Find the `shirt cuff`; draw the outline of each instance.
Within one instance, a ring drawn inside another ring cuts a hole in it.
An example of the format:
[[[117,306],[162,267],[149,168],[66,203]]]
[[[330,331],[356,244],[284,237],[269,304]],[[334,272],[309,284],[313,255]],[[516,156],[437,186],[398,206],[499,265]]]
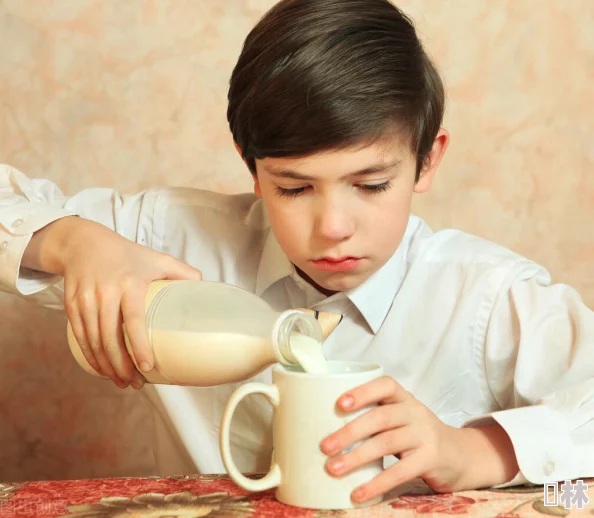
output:
[[[471,419],[464,423],[463,427],[483,425],[494,420],[504,429],[510,438],[512,443],[520,471],[513,479],[503,484],[493,487],[506,487],[530,482],[534,484],[542,484],[570,479],[579,478],[580,464],[574,458],[573,445],[565,416],[559,412],[544,405],[529,406],[500,411]]]
[[[31,295],[43,290],[57,283],[62,277],[21,267],[21,263],[24,252],[30,241],[33,233],[53,222],[64,217],[78,215],[75,212],[38,203],[29,202],[20,204],[0,210],[0,290],[19,295]]]

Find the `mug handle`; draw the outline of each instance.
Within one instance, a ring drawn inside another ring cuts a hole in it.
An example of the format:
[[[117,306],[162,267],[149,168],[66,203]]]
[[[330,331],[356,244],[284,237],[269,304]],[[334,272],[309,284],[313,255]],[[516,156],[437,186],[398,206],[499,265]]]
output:
[[[226,469],[233,481],[242,488],[252,492],[268,490],[279,485],[281,481],[281,473],[280,468],[276,462],[272,463],[270,471],[263,478],[256,480],[248,478],[239,471],[233,461],[230,446],[230,426],[232,418],[237,406],[244,397],[253,394],[262,394],[275,408],[278,407],[280,400],[278,389],[275,385],[271,385],[260,383],[248,383],[241,386],[233,392],[226,405],[222,417],[220,431],[220,447],[222,459]]]

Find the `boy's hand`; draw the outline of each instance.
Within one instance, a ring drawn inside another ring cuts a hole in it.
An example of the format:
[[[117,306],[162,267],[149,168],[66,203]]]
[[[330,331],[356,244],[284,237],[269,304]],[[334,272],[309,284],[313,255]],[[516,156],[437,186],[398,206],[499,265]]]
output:
[[[35,233],[23,259],[23,265],[64,276],[64,298],[65,308],[75,336],[87,361],[97,372],[110,378],[119,388],[126,388],[130,382],[134,388],[142,388],[144,380],[137,371],[127,351],[124,340],[123,328],[127,333],[138,364],[143,372],[152,369],[154,360],[148,338],[145,316],[145,297],[148,285],[152,280],[167,279],[177,280],[190,279],[201,279],[201,273],[178,259],[132,242],[100,224],[74,217],[68,217],[53,223]]]
[[[352,496],[354,501],[363,503],[419,476],[436,492],[449,492],[480,487],[487,487],[508,481],[517,473],[518,468],[511,442],[502,428],[497,425],[492,425],[482,428],[454,428],[444,423],[431,411],[391,378],[382,377],[360,386],[342,395],[338,401],[338,408],[347,412],[356,411],[370,405],[379,404],[321,441],[321,450],[331,457],[327,463],[327,471],[334,476],[343,476],[363,465],[390,454],[397,456],[399,461],[385,470],[373,480],[355,490]],[[350,446],[362,440],[366,441],[344,454],[340,453]]]

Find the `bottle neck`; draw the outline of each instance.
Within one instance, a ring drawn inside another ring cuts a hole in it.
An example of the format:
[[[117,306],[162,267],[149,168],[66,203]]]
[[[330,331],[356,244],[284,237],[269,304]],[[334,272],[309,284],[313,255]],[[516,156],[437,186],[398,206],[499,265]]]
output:
[[[312,316],[306,314],[298,310],[287,310],[280,314],[275,323],[273,330],[272,343],[277,361],[283,365],[298,365],[298,360],[294,355],[291,348],[291,337],[296,334],[308,336],[321,343],[323,340],[323,332],[317,320]]]

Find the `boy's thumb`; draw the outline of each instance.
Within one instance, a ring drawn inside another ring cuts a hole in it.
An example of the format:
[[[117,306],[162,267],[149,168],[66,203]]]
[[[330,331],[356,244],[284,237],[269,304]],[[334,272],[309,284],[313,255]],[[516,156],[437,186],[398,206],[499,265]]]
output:
[[[201,280],[202,276],[201,271],[179,260],[175,260],[175,262],[172,266],[166,273],[167,279],[172,280]]]

